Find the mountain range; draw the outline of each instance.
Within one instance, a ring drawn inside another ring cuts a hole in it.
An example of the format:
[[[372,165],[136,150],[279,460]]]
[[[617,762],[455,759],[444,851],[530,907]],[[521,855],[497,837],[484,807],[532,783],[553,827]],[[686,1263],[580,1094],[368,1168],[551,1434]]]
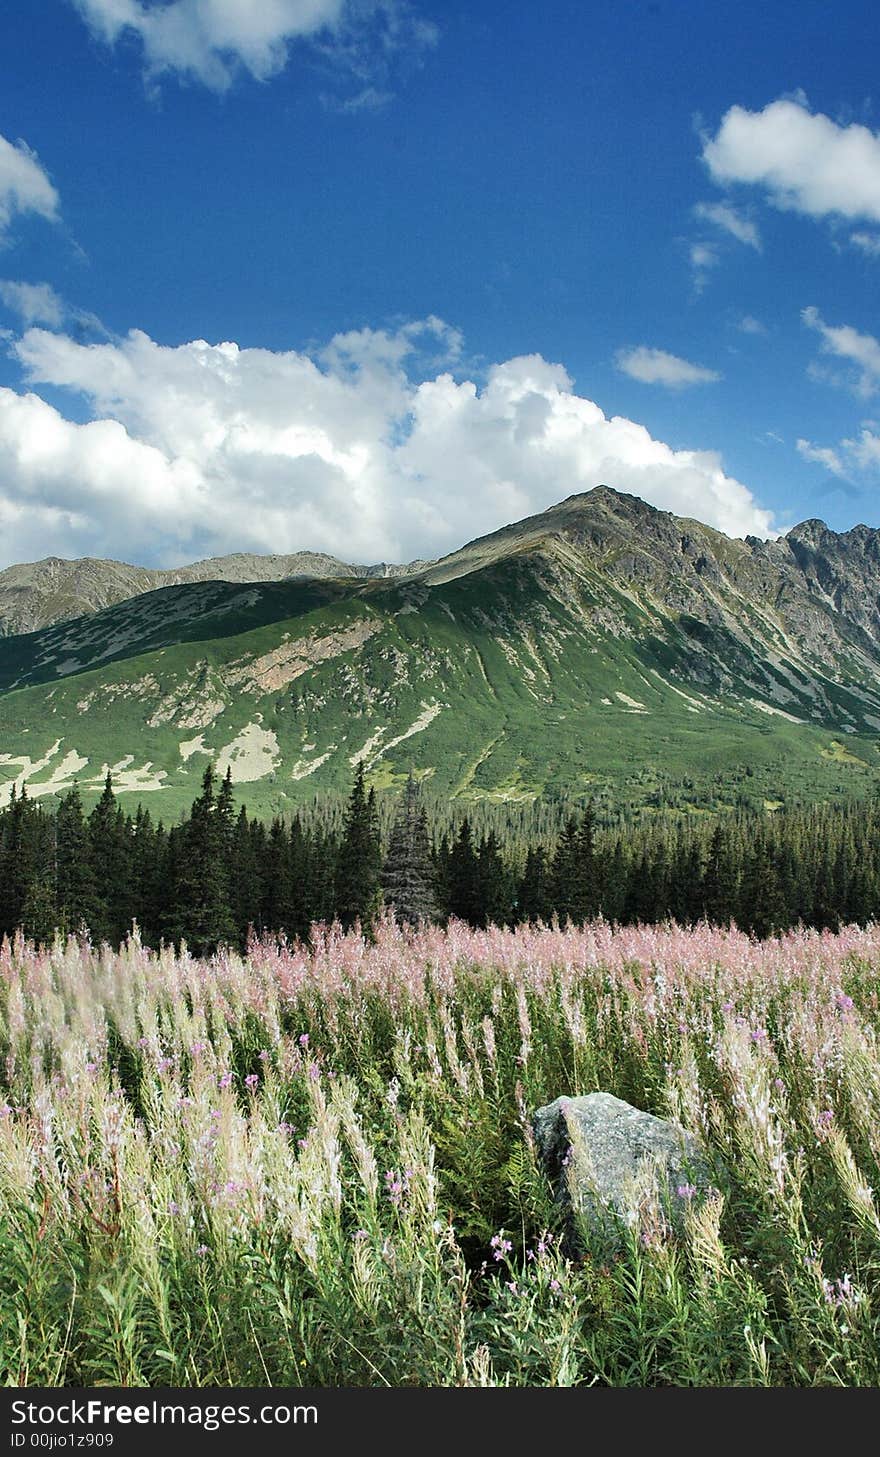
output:
[[[209,758],[240,786],[239,798],[260,814],[290,809],[317,791],[346,791],[358,761],[378,788],[397,786],[411,769],[441,793],[461,800],[528,801],[543,793],[710,807],[734,803],[745,788],[768,804],[867,792],[880,763],[880,532],[861,525],[841,535],[810,519],[776,540],[734,539],[602,485],[478,540],[437,561],[366,567],[311,553],[267,557],[233,555],[163,572],[91,559],[9,567],[0,579],[0,805],[23,783],[32,796],[57,795],[76,781],[87,799],[111,770],[118,793],[168,818],[190,804]]]

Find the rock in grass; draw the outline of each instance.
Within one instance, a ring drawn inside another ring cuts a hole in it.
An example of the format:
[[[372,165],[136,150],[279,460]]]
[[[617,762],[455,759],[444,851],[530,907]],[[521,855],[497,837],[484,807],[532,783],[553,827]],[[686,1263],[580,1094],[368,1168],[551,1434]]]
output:
[[[570,1237],[573,1244],[591,1243],[620,1248],[627,1226],[636,1227],[646,1241],[681,1228],[683,1211],[690,1201],[705,1195],[711,1187],[710,1169],[695,1139],[674,1123],[641,1110],[609,1094],[598,1092],[577,1098],[561,1097],[534,1113],[533,1126],[537,1148],[560,1203],[569,1215]]]

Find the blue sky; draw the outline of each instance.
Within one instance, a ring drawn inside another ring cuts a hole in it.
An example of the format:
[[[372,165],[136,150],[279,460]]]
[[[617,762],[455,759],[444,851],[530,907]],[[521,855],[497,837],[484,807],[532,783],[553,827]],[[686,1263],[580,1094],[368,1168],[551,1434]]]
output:
[[[601,480],[734,533],[778,531],[809,515],[839,528],[880,522],[880,109],[876,73],[880,21],[869,3],[587,3],[502,4],[489,0],[128,0],[44,0],[0,12],[0,566],[53,553],[168,563],[228,550],[324,549],[351,561],[432,556]]]

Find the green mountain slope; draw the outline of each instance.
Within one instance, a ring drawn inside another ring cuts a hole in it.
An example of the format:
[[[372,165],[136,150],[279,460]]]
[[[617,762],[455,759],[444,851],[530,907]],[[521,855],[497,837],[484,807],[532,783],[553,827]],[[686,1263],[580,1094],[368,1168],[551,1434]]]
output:
[[[873,534],[850,541],[810,522],[779,542],[735,541],[602,487],[468,546],[412,576],[241,583],[197,582],[155,590],[77,620],[0,640],[0,803],[16,781],[34,795],[58,794],[76,779],[85,793],[96,792],[109,767],[121,794],[143,799],[167,819],[191,802],[208,755],[242,787],[240,797],[259,812],[290,808],[317,790],[346,790],[359,758],[378,787],[399,783],[411,767],[453,797],[515,799],[547,792],[650,797],[675,780],[698,802],[730,800],[744,777],[770,801],[864,791],[874,778],[880,739],[880,648],[876,624],[880,560]]]

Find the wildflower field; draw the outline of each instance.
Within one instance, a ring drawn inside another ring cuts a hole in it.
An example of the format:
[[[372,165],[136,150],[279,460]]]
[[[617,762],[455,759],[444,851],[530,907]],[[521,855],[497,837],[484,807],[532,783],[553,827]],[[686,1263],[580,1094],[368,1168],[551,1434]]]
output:
[[[880,929],[793,933],[760,944],[731,929],[630,928],[405,931],[383,921],[369,944],[355,933],[316,932],[311,949],[264,944],[202,961],[129,941],[118,953],[70,940],[44,950],[4,941],[0,958],[0,1366],[5,1383],[35,1385],[796,1385],[880,1383],[880,1063]],[[717,1190],[702,1202],[680,1188],[680,1219],[648,1200],[614,1256],[567,1242],[530,1137],[531,1112],[558,1096],[601,1089],[680,1123],[707,1147]]]

